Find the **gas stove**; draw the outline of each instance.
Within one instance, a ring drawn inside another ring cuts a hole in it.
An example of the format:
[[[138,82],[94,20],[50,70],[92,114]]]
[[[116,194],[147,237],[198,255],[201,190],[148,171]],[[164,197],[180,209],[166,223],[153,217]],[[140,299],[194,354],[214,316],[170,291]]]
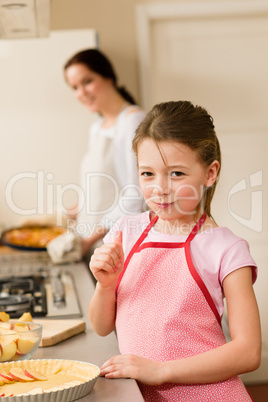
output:
[[[68,265],[59,267],[51,265],[49,258],[42,253],[35,255],[28,253],[28,255],[23,254],[20,256],[5,256],[0,258],[0,311],[4,311],[8,313],[11,318],[18,318],[25,312],[30,312],[33,317],[54,318],[77,318],[82,316],[81,310],[73,276],[71,271],[73,267]]]

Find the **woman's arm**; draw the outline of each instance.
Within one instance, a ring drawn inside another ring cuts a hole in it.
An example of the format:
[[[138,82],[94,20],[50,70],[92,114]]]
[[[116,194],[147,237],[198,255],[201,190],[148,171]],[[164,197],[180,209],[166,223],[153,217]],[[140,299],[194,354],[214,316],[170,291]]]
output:
[[[102,374],[109,378],[131,377],[148,384],[155,385],[159,385],[166,382],[181,383],[210,383],[224,380],[240,374],[252,371],[258,368],[260,364],[261,354],[261,334],[259,314],[257,304],[252,285],[252,279],[251,268],[246,267],[237,270],[231,273],[224,279],[223,284],[224,291],[226,298],[230,329],[232,340],[224,345],[219,347],[195,356],[173,361],[161,362],[154,362],[150,360],[131,355],[124,356],[116,356],[105,363],[102,367]]]
[[[116,299],[115,290],[119,275],[123,267],[124,259],[124,255],[122,245],[122,232],[117,232],[115,235],[114,243],[106,244],[95,250],[90,262],[90,268],[97,281],[96,289],[89,305],[89,316],[92,327],[98,335],[105,336],[107,335],[115,329]]]

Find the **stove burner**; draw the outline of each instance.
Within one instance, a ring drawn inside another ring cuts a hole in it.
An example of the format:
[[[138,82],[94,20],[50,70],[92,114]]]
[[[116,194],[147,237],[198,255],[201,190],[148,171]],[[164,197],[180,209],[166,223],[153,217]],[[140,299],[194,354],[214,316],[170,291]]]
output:
[[[25,312],[30,312],[33,317],[60,318],[77,318],[82,316],[81,310],[72,274],[65,270],[54,268],[50,270],[43,270],[37,272],[17,275],[12,271],[9,277],[5,272],[5,277],[0,277],[0,310],[7,312],[11,318],[19,318]]]
[[[11,318],[19,318],[23,313],[29,311],[32,315],[43,316],[47,315],[46,296],[45,288],[44,288],[42,275],[34,275],[36,276],[24,277],[16,277],[0,278],[0,310],[7,312]]]
[[[31,302],[31,298],[24,296],[18,295],[20,296],[11,296],[1,297],[0,300],[0,310],[2,310],[8,313],[11,313],[21,311],[30,310]]]
[[[27,292],[28,293],[32,292],[34,289],[34,284],[33,279],[25,279],[15,278],[10,281],[6,282],[0,286],[0,294],[1,296],[10,295],[21,295]]]

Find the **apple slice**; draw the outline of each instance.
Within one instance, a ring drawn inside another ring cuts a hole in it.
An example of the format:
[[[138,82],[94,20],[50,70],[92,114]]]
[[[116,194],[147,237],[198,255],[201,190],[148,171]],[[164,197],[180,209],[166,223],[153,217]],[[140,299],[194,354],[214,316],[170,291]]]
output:
[[[14,380],[11,376],[1,373],[0,374],[0,382],[2,382],[6,384],[9,384],[14,382]]]
[[[21,317],[17,320],[19,321],[24,322],[32,322],[32,318],[31,313],[27,312],[25,313],[23,313]]]
[[[17,344],[18,352],[22,354],[26,354],[32,351],[39,339],[38,337],[28,338],[21,338],[23,337],[19,338]]]
[[[18,332],[25,332],[30,330],[30,329],[29,325],[25,325],[24,323],[22,324],[17,324],[17,323],[13,326],[13,330],[17,331]]]
[[[24,356],[23,352],[22,354],[17,348],[16,355],[20,356]]]
[[[9,374],[3,373],[1,371],[0,376],[2,382],[2,377],[5,379],[11,381],[9,382],[13,382],[14,381],[13,376],[12,378]]]
[[[12,329],[12,325],[8,322],[0,322],[0,330],[1,332],[5,332],[5,330],[8,330]]]
[[[0,334],[4,335],[9,334],[17,334],[17,332],[12,329],[11,330],[11,325],[8,323],[1,323],[0,328]]]
[[[5,312],[1,311],[0,314],[0,321],[5,322],[9,321],[10,317],[9,314],[8,314]]]
[[[16,353],[17,349],[16,341],[12,340],[9,342],[1,342],[0,344],[1,354],[0,358],[0,362],[4,362],[12,359]]]
[[[24,374],[29,377],[35,379],[33,380],[38,380],[43,381],[47,380],[47,377],[42,374],[39,372],[35,370],[28,368],[27,367],[24,371]]]
[[[19,336],[15,331],[14,334],[11,333],[7,336],[6,332],[5,335],[1,335],[1,332],[0,335],[0,344],[4,343],[8,343],[12,341],[17,342],[19,338]]]
[[[9,373],[15,380],[20,381],[34,381],[34,379],[29,377],[24,374],[24,370],[21,368],[11,368],[9,372]]]

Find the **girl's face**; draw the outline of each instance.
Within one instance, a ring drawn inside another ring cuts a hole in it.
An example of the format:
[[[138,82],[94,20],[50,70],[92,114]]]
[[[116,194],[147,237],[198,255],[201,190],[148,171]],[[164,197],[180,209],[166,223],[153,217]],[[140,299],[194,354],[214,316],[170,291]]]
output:
[[[209,167],[205,167],[198,159],[197,153],[184,144],[175,141],[169,142],[162,141],[156,144],[152,139],[145,139],[138,145],[138,163],[140,180],[140,184],[146,203],[159,217],[159,223],[163,220],[173,222],[179,219],[188,223],[194,219],[196,212],[204,191],[205,186],[210,186],[215,182],[219,166],[219,161],[214,161]]]
[[[92,112],[101,112],[106,99],[107,89],[113,85],[111,79],[105,78],[89,69],[88,67],[83,64],[74,64],[67,68],[65,72],[65,76],[68,83],[74,91],[75,97],[82,103]]]

